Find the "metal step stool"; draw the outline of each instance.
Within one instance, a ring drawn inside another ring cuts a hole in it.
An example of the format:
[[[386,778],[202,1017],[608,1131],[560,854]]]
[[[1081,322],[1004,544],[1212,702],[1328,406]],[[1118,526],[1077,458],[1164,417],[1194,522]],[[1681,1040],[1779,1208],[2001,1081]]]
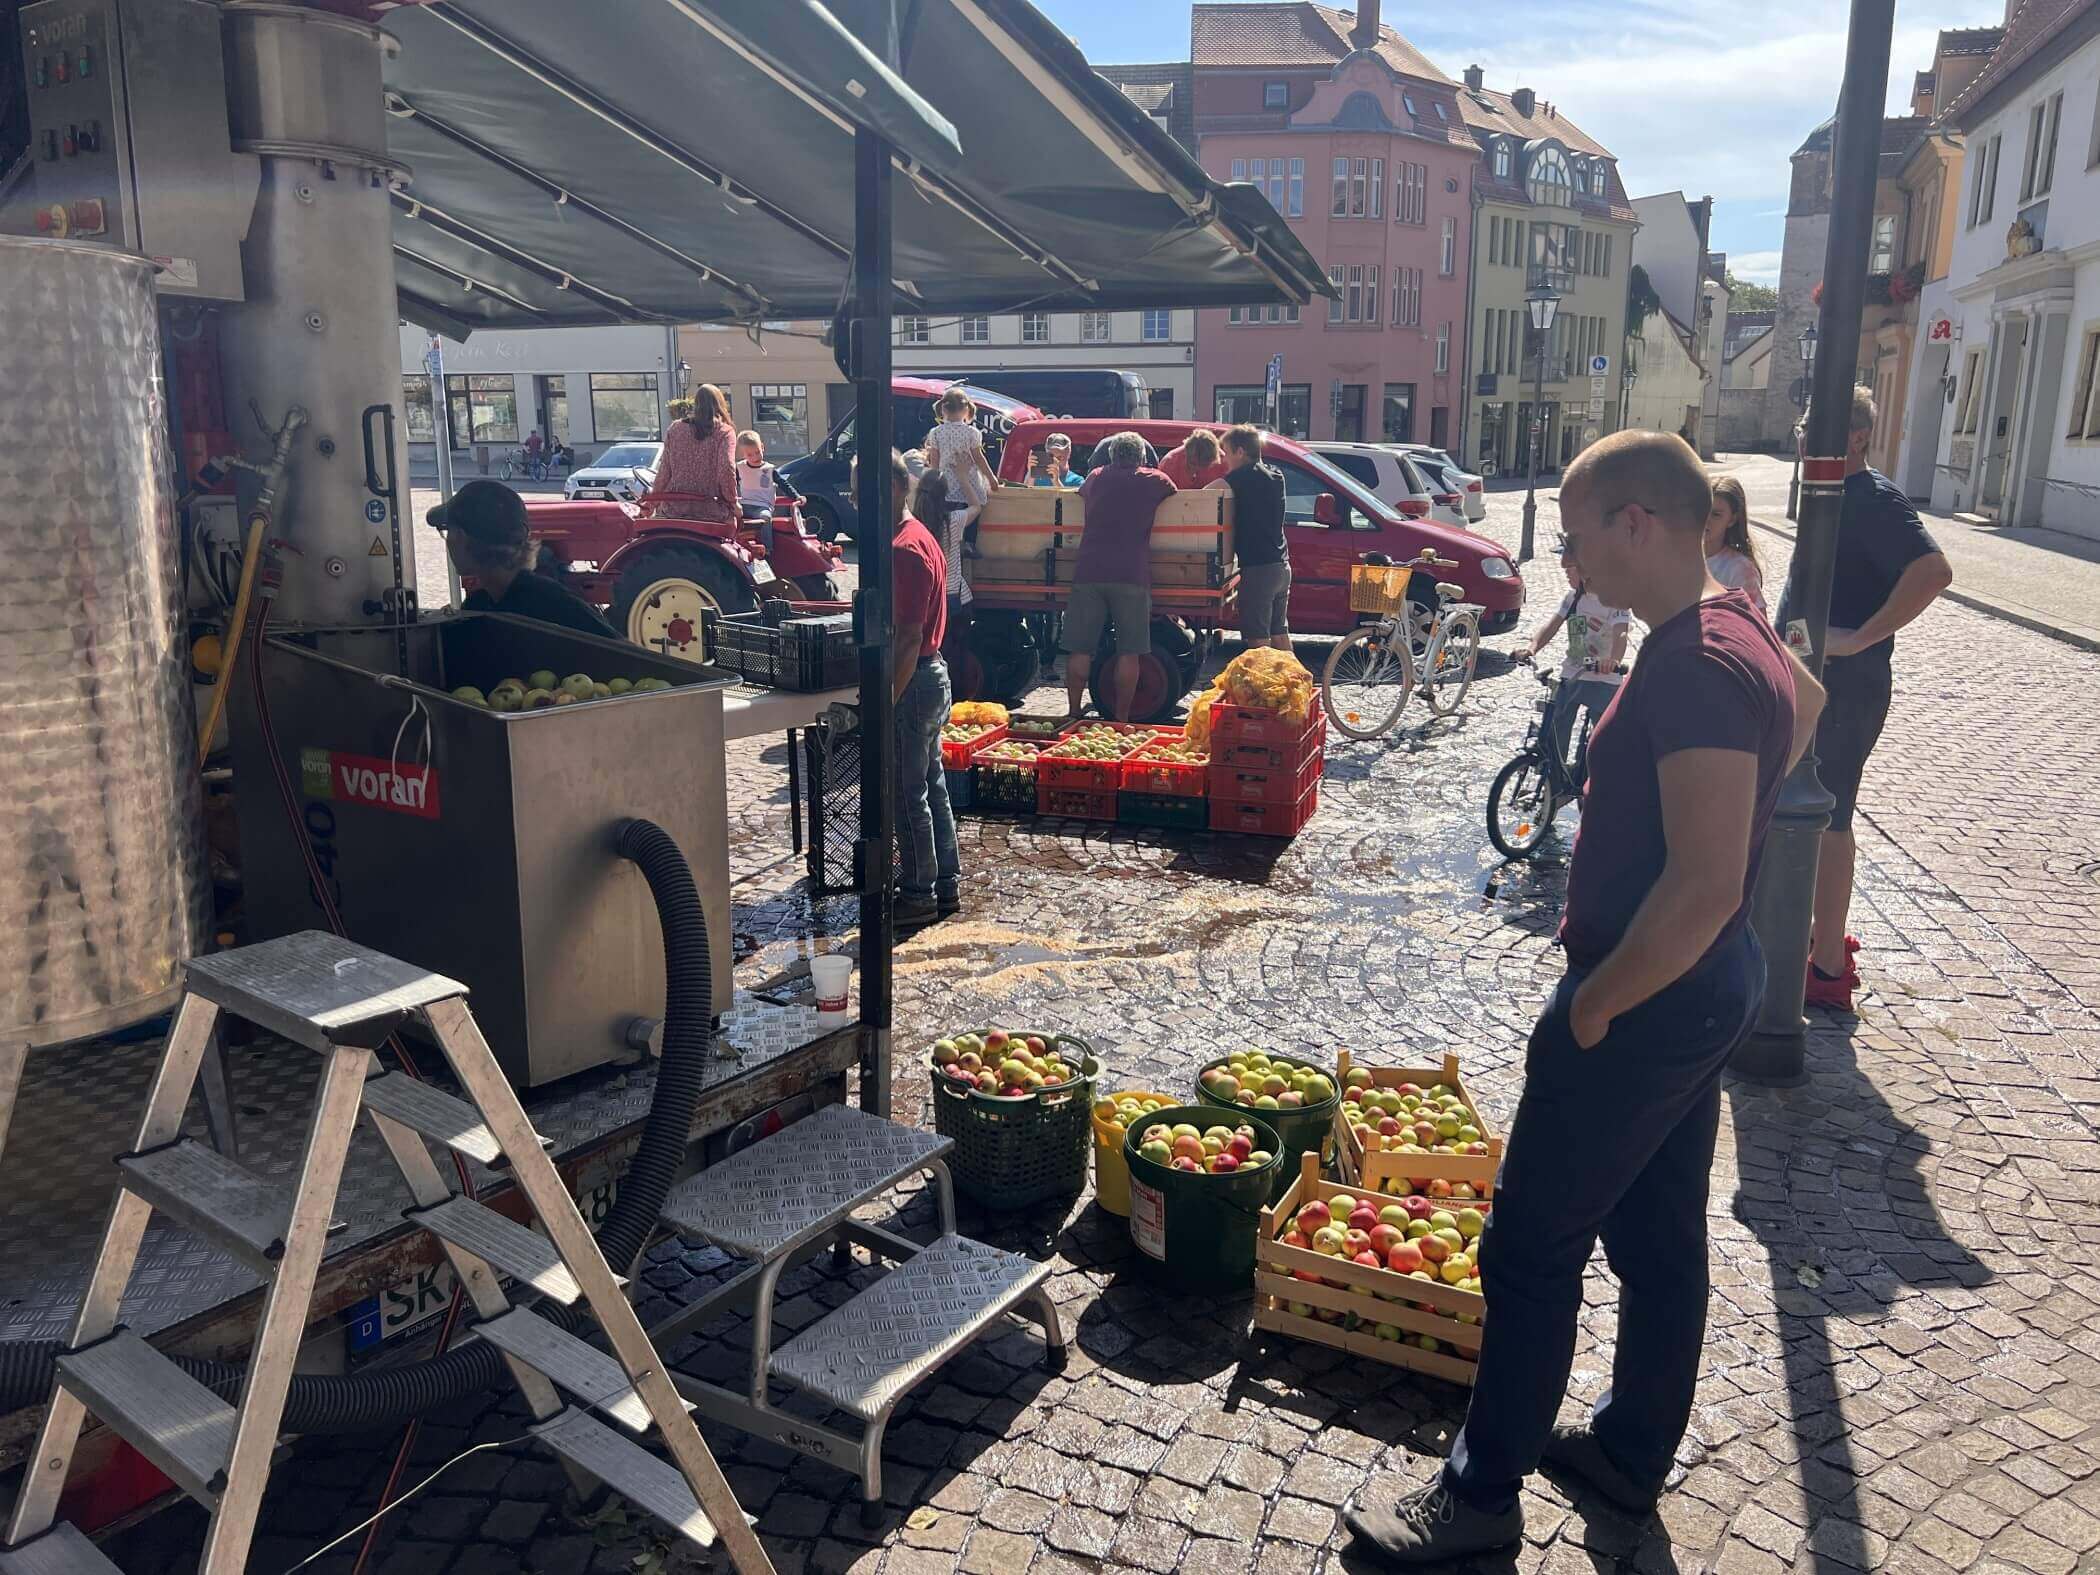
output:
[[[0,1553],[0,1575],[114,1575],[114,1568],[74,1526],[53,1521],[85,1416],[90,1410],[211,1512],[200,1575],[238,1575],[245,1567],[349,1141],[361,1109],[371,1118],[416,1203],[405,1215],[436,1234],[479,1319],[476,1331],[498,1348],[538,1422],[533,1430],[585,1487],[602,1481],[704,1548],[720,1537],[741,1575],[770,1575],[772,1568],[691,1417],[467,1009],[465,986],[328,934],[308,932],[190,961],[186,986],[131,1154],[118,1157],[119,1188]],[[237,1407],[229,1405],[116,1320],[146,1225],[160,1208],[252,1264],[270,1281]],[[289,1195],[181,1132],[183,1114],[222,1009],[325,1057],[299,1173]],[[542,1236],[448,1189],[424,1137],[486,1162],[503,1159],[546,1234]],[[413,1014],[426,1020],[467,1100],[377,1069],[372,1052]],[[562,1303],[584,1302],[612,1346],[611,1356],[505,1296],[502,1274]],[[654,1428],[671,1464],[591,1417],[596,1410],[637,1435]]]
[[[1050,1266],[957,1236],[952,1185],[944,1160],[954,1141],[843,1106],[828,1107],[673,1187],[663,1212],[665,1222],[747,1261],[745,1270],[653,1330],[660,1345],[704,1325],[731,1303],[751,1299],[752,1349],[747,1392],[742,1395],[684,1372],[672,1374],[678,1390],[704,1414],[861,1476],[864,1522],[881,1516],[881,1444],[891,1413],[907,1393],[990,1325],[1028,1303],[1046,1338],[1046,1364],[1053,1373],[1063,1368],[1067,1354],[1059,1317],[1045,1285]],[[774,1351],[773,1312],[779,1278],[789,1266],[829,1247],[842,1257],[854,1243],[898,1267],[877,1283]],[[930,1246],[850,1216],[906,1179],[924,1171],[938,1188],[941,1234]],[[768,1387],[775,1377],[859,1419],[863,1429],[857,1438],[772,1407]]]

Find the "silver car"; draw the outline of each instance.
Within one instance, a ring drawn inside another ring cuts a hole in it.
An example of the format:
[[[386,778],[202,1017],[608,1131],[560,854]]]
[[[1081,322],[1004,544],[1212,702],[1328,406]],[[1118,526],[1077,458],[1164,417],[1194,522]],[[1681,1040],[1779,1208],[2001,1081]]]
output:
[[[1486,514],[1483,478],[1460,468],[1445,450],[1422,444],[1407,443],[1395,445],[1427,473],[1428,480],[1461,497],[1464,517],[1468,523],[1481,521]]]
[[[660,462],[663,444],[655,441],[623,441],[608,449],[595,460],[570,474],[565,483],[565,497],[569,499],[605,499],[635,503],[652,487]]]

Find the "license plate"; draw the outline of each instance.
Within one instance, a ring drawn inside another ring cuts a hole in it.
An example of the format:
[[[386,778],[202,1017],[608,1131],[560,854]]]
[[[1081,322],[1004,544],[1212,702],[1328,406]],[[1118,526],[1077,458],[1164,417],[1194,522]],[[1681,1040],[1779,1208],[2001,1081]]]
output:
[[[755,560],[753,566],[752,575],[755,583],[762,585],[772,583],[778,579],[777,574],[765,560]]]
[[[365,1354],[442,1314],[449,1305],[457,1279],[448,1262],[442,1260],[350,1308],[346,1342],[349,1355]],[[585,1166],[571,1187],[585,1225],[594,1232],[604,1223],[617,1197],[618,1178],[608,1161]]]

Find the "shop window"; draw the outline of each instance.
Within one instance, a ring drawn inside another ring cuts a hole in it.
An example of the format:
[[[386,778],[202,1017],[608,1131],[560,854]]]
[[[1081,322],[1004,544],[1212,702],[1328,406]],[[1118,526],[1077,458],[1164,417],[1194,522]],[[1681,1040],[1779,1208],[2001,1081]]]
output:
[[[515,443],[519,440],[515,378],[508,374],[448,375],[446,385],[450,439],[455,448],[482,443]]]
[[[658,375],[651,373],[592,373],[589,380],[595,440],[602,441],[629,436],[658,437],[662,429],[657,398]]]
[[[416,374],[403,377],[403,401],[407,440],[411,442],[435,442],[435,426],[431,384],[428,375]]]
[[[769,456],[777,458],[795,457],[810,452],[808,396],[807,384],[754,384],[750,387],[752,406],[751,426],[763,439]]]

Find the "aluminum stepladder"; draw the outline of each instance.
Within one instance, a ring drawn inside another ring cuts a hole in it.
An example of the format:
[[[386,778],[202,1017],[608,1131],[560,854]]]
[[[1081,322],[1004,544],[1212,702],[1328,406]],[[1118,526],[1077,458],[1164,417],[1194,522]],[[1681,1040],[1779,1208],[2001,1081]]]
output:
[[[497,1346],[536,1419],[531,1430],[580,1480],[603,1482],[702,1547],[720,1537],[741,1575],[770,1575],[772,1567],[656,1353],[467,1008],[465,986],[328,934],[308,932],[194,960],[132,1152],[119,1157],[120,1184],[0,1552],[0,1575],[118,1575],[78,1529],[53,1519],[86,1414],[90,1410],[211,1512],[200,1575],[238,1575],[244,1569],[350,1141],[360,1110],[369,1115],[415,1201],[405,1217],[436,1234],[478,1317],[472,1331]],[[242,1258],[267,1278],[265,1297],[237,1407],[230,1406],[117,1320],[148,1218],[158,1208]],[[289,1195],[182,1132],[183,1114],[222,1009],[324,1057],[298,1175]],[[426,1136],[485,1164],[504,1160],[546,1237],[450,1190],[423,1140]],[[467,1098],[461,1100],[395,1071],[378,1071],[373,1051],[412,1014],[425,1019]],[[554,1302],[585,1304],[613,1348],[610,1356],[504,1294],[503,1273]],[[593,1418],[598,1410],[635,1435],[654,1427],[671,1465]]]

